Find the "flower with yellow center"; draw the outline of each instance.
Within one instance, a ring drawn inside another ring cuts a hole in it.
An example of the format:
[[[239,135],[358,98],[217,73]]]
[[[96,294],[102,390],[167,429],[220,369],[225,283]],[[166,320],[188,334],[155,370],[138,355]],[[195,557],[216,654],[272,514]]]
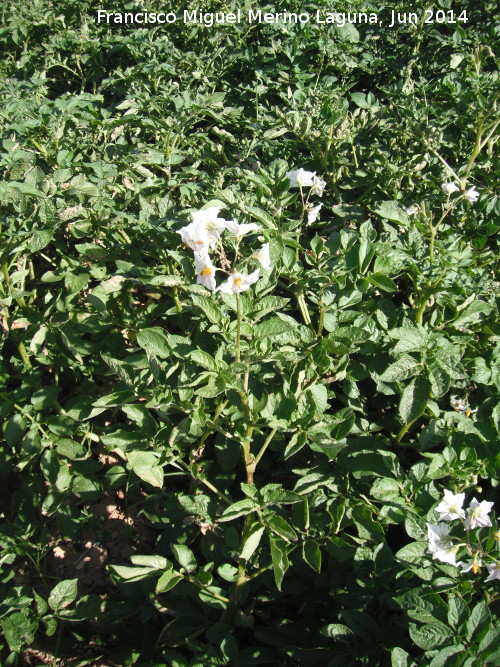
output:
[[[196,252],[202,251],[215,244],[220,239],[220,235],[226,227],[227,220],[217,217],[222,207],[216,206],[190,213],[194,221],[177,231],[181,236],[182,241],[189,247]]]
[[[268,243],[264,243],[260,249],[252,255],[252,258],[256,259],[261,265],[265,270],[270,270],[271,266],[270,258],[269,245]]]
[[[197,283],[202,285],[211,291],[216,291],[215,273],[216,269],[212,263],[207,251],[194,252],[195,267],[197,275]]]
[[[228,294],[234,294],[242,292],[246,290],[258,280],[260,271],[258,268],[257,270],[250,274],[236,273],[231,274],[228,280],[217,288],[217,290]]]

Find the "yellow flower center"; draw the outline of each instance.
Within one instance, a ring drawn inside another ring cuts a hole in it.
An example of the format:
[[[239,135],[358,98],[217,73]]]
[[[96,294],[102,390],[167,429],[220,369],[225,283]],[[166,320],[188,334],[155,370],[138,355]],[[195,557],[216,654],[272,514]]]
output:
[[[201,270],[200,274],[201,276],[205,276],[212,275],[213,272],[211,268],[207,267],[205,267]]]
[[[240,277],[234,279],[234,283],[239,290],[243,289],[242,288],[242,281]]]
[[[476,573],[480,572],[480,568],[478,564],[476,563],[475,562],[472,566],[472,570],[474,574],[478,574]]]

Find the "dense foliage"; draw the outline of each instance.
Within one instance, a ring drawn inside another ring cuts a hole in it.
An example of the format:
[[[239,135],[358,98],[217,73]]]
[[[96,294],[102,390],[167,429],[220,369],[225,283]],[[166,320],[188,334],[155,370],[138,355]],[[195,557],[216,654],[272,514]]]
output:
[[[500,427],[500,328],[498,318],[499,140],[499,38],[495,1],[386,3],[352,0],[347,12],[417,11],[419,24],[277,24],[132,26],[96,24],[96,5],[88,0],[14,0],[2,4],[0,83],[1,160],[0,415],[3,440],[0,451],[0,653],[2,665],[124,666],[291,665],[479,666],[499,664],[498,593],[500,535],[495,519]],[[216,249],[199,230],[205,269],[178,233],[207,212],[251,227],[245,235],[220,225]],[[249,9],[302,11],[331,10],[331,2],[234,3],[197,2],[202,11]],[[428,9],[467,14],[468,21],[423,23]],[[164,11],[163,1],[145,0],[119,9]],[[301,168],[325,181],[324,193],[314,190]],[[207,278],[216,267],[218,289]]]

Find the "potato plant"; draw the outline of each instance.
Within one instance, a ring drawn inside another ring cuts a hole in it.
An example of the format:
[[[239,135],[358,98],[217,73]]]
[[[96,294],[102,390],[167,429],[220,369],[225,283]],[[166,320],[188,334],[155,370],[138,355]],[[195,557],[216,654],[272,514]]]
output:
[[[97,23],[97,6],[88,0],[13,2],[2,4],[0,76],[1,235],[0,250],[0,546],[0,661],[2,665],[137,667],[230,665],[476,667],[500,664],[499,600],[500,534],[496,517],[500,426],[500,329],[498,317],[499,137],[498,34],[494,1],[383,2],[352,0],[350,12],[417,12],[417,23],[247,23],[207,26],[178,20],[167,25]],[[199,11],[332,12],[331,2],[267,4],[199,1]],[[164,2],[144,0],[111,11],[165,11]],[[425,22],[426,12],[468,20]]]

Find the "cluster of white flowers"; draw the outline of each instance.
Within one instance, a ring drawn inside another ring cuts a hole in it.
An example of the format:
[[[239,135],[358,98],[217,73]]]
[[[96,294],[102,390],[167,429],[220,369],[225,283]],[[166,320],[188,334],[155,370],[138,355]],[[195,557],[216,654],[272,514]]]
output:
[[[311,194],[314,195],[322,196],[324,190],[326,185],[326,182],[316,175],[316,172],[311,172],[300,168],[297,170],[291,171],[286,174],[290,181],[290,188],[299,187],[299,188],[306,187],[311,187]]]
[[[460,190],[459,186],[453,182],[444,182],[441,186],[444,193],[448,196]],[[465,197],[470,203],[474,203],[479,197],[480,194],[473,186],[463,193]]]
[[[215,277],[216,271],[225,271],[225,269],[215,268],[209,253],[211,249],[218,246],[222,247],[221,234],[227,230],[232,234],[238,243],[245,234],[258,230],[258,225],[254,223],[240,224],[233,220],[226,220],[218,216],[222,207],[216,206],[196,211],[191,213],[193,219],[191,223],[177,231],[185,245],[194,251],[194,261],[197,278],[197,283],[202,285],[211,291],[219,291],[234,294],[244,291],[259,279],[260,268],[249,274],[231,272],[226,282],[217,287]],[[252,258],[258,261],[265,270],[271,269],[269,250],[269,244],[265,243],[257,252],[253,254]],[[224,250],[219,250],[219,255],[225,259]]]
[[[326,185],[326,182],[316,175],[316,173],[299,168],[298,170],[290,171],[286,175],[290,182],[289,188],[300,188],[302,197],[302,188],[309,187],[311,188],[304,203],[303,199],[304,208],[307,213],[307,225],[313,224],[318,218],[322,205],[313,206],[308,203],[309,196],[313,195],[322,196]]]
[[[443,498],[435,509],[438,514],[440,523],[427,523],[428,541],[428,551],[434,559],[459,567],[462,572],[479,572],[483,563],[480,557],[480,551],[472,548],[470,541],[456,543],[450,535],[450,526],[446,522],[460,520],[467,532],[479,528],[492,526],[489,515],[495,503],[484,501],[479,502],[475,497],[470,503],[468,508],[464,510],[465,493],[459,493],[455,494],[451,491],[445,489]],[[500,579],[500,563],[494,562],[486,565],[489,575],[486,581],[491,581],[495,579]],[[456,561],[457,553],[461,547],[466,547],[473,559],[467,563]]]
[[[450,400],[451,405],[455,411],[463,413],[468,417],[472,414],[478,412],[478,408],[471,409],[470,405],[466,399],[460,399],[453,395]]]

